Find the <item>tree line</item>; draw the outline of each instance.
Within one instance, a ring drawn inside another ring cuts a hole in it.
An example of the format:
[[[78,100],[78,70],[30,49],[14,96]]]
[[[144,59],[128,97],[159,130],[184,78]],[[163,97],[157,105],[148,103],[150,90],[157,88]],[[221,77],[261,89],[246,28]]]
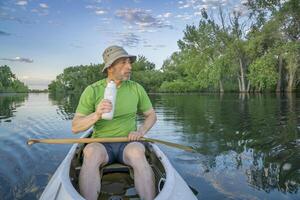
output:
[[[12,73],[12,72],[9,66],[5,65],[1,66],[0,67],[0,93],[9,92],[15,92],[19,93],[28,92],[29,90],[27,86],[24,83],[17,79],[16,75]]]
[[[60,95],[69,94],[77,94],[82,92],[88,85],[106,77],[102,72],[101,72],[105,64],[91,64],[89,65],[71,66],[64,69],[63,73],[59,74],[48,86],[49,93]],[[164,74],[159,70],[155,70],[155,64],[147,60],[146,57],[139,55],[136,61],[132,66],[132,79],[142,84],[147,91],[154,92],[158,91],[161,84],[164,80]]]
[[[159,70],[155,69],[155,65],[143,56],[139,56],[137,60],[133,65],[133,72],[132,79],[142,84],[149,92],[196,92],[200,91],[239,92],[243,93],[272,91],[281,92],[294,92],[300,84],[300,1],[296,0],[283,1],[277,0],[268,1],[264,0],[249,0],[243,4],[250,10],[247,15],[237,10],[227,14],[219,7],[217,17],[203,9],[201,13],[201,18],[198,25],[186,25],[183,38],[177,41],[179,50],[166,59]],[[100,72],[104,64],[91,65],[68,67],[49,86],[49,91],[53,93],[81,92],[86,86],[104,77]]]

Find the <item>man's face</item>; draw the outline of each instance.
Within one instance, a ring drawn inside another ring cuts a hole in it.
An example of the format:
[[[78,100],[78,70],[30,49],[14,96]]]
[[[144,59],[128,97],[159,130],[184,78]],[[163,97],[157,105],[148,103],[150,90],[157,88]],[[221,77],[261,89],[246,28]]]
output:
[[[130,79],[131,71],[132,67],[131,66],[131,62],[130,58],[121,58],[117,60],[116,60],[112,66],[108,69],[111,73],[114,78],[121,81],[128,80]]]

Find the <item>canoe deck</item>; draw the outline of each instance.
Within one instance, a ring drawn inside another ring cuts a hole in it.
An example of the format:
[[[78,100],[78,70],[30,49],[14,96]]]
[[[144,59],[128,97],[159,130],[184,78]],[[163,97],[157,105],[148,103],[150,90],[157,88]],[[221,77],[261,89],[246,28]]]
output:
[[[101,192],[97,200],[130,200],[135,200],[140,199],[136,191],[134,186],[133,171],[130,167],[120,164],[114,164],[103,167],[100,172],[102,176],[101,183]],[[166,173],[164,168],[159,159],[155,154],[151,146],[146,144],[146,157],[154,173],[155,177],[156,195],[162,190],[164,183],[166,179]],[[79,174],[81,167],[83,161],[82,156],[84,145],[78,145],[75,155],[71,162],[70,174],[71,182],[73,186],[79,194],[78,180]]]

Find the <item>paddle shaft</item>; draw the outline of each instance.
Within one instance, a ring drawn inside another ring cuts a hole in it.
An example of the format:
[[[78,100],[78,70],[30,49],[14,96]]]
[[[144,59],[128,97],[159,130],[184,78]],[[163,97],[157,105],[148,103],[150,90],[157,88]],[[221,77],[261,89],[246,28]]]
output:
[[[72,138],[52,139],[29,139],[26,143],[30,146],[36,143],[56,144],[64,144],[81,143],[85,143],[104,142],[129,142],[128,138],[126,137],[115,137],[111,138]],[[190,147],[178,144],[160,140],[157,139],[145,138],[144,137],[140,139],[141,141],[152,142],[160,143],[169,146],[177,148],[188,151],[192,151],[194,150]]]
[[[127,142],[129,141],[127,137],[115,137],[113,138],[70,138],[52,139],[29,139],[27,142],[28,145],[31,145],[35,143],[39,143],[54,144],[64,144],[81,143],[86,143],[103,142]]]

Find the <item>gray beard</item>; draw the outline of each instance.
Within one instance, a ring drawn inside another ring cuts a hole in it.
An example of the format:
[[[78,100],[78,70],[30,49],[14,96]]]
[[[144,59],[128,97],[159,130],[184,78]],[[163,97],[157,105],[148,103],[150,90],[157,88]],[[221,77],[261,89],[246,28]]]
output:
[[[125,78],[125,77],[121,80],[123,81],[130,80],[131,76],[130,74],[128,78]]]

